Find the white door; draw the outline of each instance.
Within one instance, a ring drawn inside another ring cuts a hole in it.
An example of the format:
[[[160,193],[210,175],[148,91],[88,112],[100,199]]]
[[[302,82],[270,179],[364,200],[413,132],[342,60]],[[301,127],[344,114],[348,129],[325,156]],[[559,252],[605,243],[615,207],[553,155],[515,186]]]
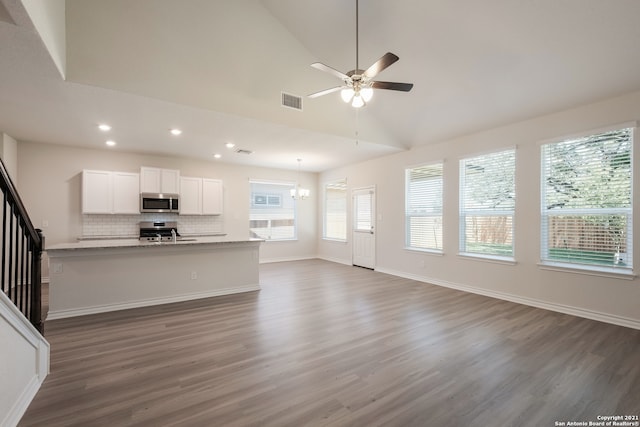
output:
[[[354,190],[353,195],[353,238],[352,265],[375,269],[375,188],[371,187],[362,189]]]

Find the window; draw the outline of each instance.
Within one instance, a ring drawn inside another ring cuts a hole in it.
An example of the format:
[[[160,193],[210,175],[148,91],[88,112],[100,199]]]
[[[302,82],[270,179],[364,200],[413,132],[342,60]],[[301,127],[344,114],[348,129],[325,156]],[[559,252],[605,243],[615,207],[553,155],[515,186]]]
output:
[[[437,163],[413,168],[405,170],[406,180],[405,194],[406,244],[407,248],[413,249],[442,251],[442,215],[443,193],[443,163]]]
[[[280,194],[270,194],[252,193],[252,206],[255,207],[263,207],[261,206],[268,207],[266,206],[273,207],[281,207],[282,204],[281,199],[282,199]]]
[[[347,237],[347,194],[346,179],[342,179],[325,184],[324,189],[324,238],[327,239],[346,241]]]
[[[632,160],[633,128],[627,128],[542,145],[541,200],[541,259],[543,263],[558,263],[605,268],[616,267],[632,269]]]
[[[250,186],[251,199],[250,202],[250,230],[251,236],[268,240],[291,240],[296,238],[296,206],[295,201],[290,195],[290,190],[294,188],[294,184],[279,183],[273,182],[251,181]]]
[[[373,191],[361,192],[363,191],[354,194],[354,230],[362,232],[371,232],[373,229]]]
[[[460,253],[493,258],[513,258],[513,224],[515,201],[515,149],[508,150],[460,160]]]

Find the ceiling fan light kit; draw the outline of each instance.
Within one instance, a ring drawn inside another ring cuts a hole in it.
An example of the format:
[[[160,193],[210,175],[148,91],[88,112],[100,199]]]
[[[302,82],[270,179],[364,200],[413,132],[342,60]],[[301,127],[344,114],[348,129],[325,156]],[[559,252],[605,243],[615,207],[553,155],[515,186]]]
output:
[[[373,78],[382,71],[400,59],[398,56],[392,53],[388,52],[366,70],[359,69],[359,63],[358,59],[359,53],[358,26],[359,9],[358,0],[356,0],[356,64],[355,69],[345,73],[339,71],[322,63],[318,62],[311,64],[312,67],[322,71],[327,72],[341,79],[344,84],[333,88],[323,90],[309,95],[310,98],[314,98],[338,91],[340,91],[341,98],[346,103],[350,103],[355,108],[359,108],[363,106],[373,98],[373,89],[382,89],[407,92],[412,89],[413,84],[392,82],[374,81]]]
[[[352,99],[355,93],[353,89],[349,87],[346,87],[341,90],[341,97],[342,99],[345,103],[349,103]]]

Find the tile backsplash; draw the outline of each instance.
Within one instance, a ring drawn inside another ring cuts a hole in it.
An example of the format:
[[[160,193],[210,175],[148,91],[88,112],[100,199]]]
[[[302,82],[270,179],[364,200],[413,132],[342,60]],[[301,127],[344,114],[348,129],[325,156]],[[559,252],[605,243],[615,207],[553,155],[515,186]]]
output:
[[[82,216],[82,238],[99,237],[109,236],[116,237],[137,237],[139,233],[138,223],[142,221],[178,221],[178,232],[182,234],[200,234],[223,233],[223,221],[221,216],[161,214],[144,213],[136,215],[112,215],[86,214]]]

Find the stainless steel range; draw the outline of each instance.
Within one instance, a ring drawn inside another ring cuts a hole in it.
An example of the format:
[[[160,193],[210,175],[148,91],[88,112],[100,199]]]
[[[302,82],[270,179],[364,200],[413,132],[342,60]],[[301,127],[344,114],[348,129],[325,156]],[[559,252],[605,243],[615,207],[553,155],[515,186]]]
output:
[[[168,242],[173,241],[181,235],[177,231],[177,222],[173,221],[163,222],[142,221],[144,222],[139,222],[139,238],[141,241],[160,242]]]

